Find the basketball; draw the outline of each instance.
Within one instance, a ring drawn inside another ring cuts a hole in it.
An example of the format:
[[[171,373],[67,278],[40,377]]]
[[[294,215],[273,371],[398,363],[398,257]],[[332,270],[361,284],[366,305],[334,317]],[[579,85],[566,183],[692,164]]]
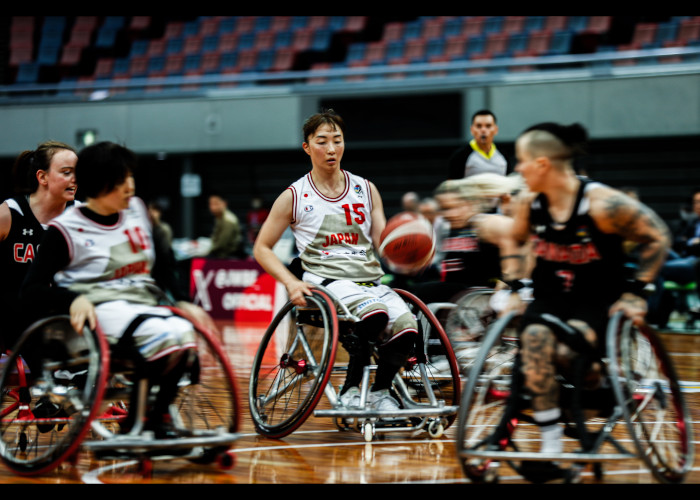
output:
[[[428,267],[435,253],[435,239],[431,223],[422,215],[409,212],[401,212],[388,220],[385,228],[380,237],[379,255],[393,272],[404,274],[415,274]]]

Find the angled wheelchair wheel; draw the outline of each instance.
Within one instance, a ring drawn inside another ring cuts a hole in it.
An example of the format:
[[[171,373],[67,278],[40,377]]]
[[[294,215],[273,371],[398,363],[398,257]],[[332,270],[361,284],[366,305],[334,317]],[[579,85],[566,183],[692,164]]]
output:
[[[492,324],[483,340],[479,351],[468,373],[460,404],[456,436],[456,445],[459,461],[466,476],[476,482],[491,482],[495,479],[492,459],[478,457],[480,452],[490,450],[505,450],[514,446],[511,437],[517,422],[517,411],[521,409],[519,399],[512,396],[511,387],[516,370],[517,339],[509,334],[509,326],[514,316],[512,312]]]
[[[611,378],[617,400],[623,411],[624,417],[638,453],[640,459],[644,461],[656,479],[663,483],[679,483],[683,481],[693,464],[694,451],[691,418],[674,367],[658,335],[646,325],[637,326],[617,313],[609,322],[607,334],[607,346]]]
[[[458,406],[461,396],[461,382],[459,368],[455,355],[449,340],[442,326],[435,316],[423,302],[412,294],[403,290],[395,289],[416,317],[419,327],[419,339],[400,378],[413,390],[409,391],[411,402],[417,405],[448,406]],[[446,416],[440,424],[434,424],[441,426],[443,430],[450,426],[456,418],[456,412]],[[421,373],[424,366],[425,376]]]
[[[491,308],[490,303],[494,293],[493,289],[485,287],[473,287],[462,293],[454,299],[455,307],[449,311],[444,321],[444,328],[453,347],[460,369],[463,373],[467,372],[479,349],[480,343],[490,324],[496,320],[496,312]]]
[[[306,297],[307,307],[298,307],[289,302],[279,311],[265,332],[253,362],[249,386],[249,400],[251,417],[258,432],[269,437],[281,438],[296,430],[311,414],[322,395],[331,375],[338,342],[338,316],[332,299],[323,291],[314,288],[312,295]]]
[[[0,458],[9,469],[20,475],[42,474],[51,470],[76,453],[90,427],[90,423],[99,410],[105,386],[109,361],[109,351],[104,335],[86,328],[80,333],[74,331],[67,316],[55,316],[36,322],[26,330],[8,357],[0,381]]]
[[[222,345],[214,335],[178,309],[172,308],[173,312],[188,319],[195,325],[197,349],[196,357],[178,383],[178,394],[170,409],[171,416],[176,425],[187,435],[206,438],[224,434],[232,434],[238,432],[240,425],[240,408],[239,393],[234,371]],[[204,446],[202,455],[194,462],[207,463],[216,459],[229,448],[229,442],[224,439],[225,445]]]
[[[490,301],[494,293],[494,289],[483,287],[476,287],[468,290],[455,299],[455,308],[449,312],[445,321],[445,329],[453,342],[471,342],[478,341],[485,333],[487,328],[496,318],[496,314],[490,306]]]

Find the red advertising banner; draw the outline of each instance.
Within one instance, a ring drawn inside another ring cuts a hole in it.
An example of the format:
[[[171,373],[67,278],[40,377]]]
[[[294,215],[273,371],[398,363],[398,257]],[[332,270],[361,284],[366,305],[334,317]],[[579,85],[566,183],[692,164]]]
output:
[[[190,278],[190,294],[193,298],[193,302],[203,308],[216,320],[232,320],[245,323],[271,323],[275,309],[275,301],[278,288],[276,280],[263,271],[257,262],[249,260],[194,258],[191,265]]]

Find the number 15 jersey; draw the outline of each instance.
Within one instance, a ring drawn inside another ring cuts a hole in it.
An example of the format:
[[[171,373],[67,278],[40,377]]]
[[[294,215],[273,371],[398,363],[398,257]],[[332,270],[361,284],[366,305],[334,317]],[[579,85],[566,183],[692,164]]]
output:
[[[310,172],[289,187],[293,195],[293,210],[291,227],[296,240],[297,247],[304,270],[328,279],[348,279],[354,281],[376,281],[384,274],[373,247],[370,233],[372,223],[371,219],[372,203],[369,181],[341,169],[345,179],[345,190],[336,198],[330,198],[321,193],[314,183]]]

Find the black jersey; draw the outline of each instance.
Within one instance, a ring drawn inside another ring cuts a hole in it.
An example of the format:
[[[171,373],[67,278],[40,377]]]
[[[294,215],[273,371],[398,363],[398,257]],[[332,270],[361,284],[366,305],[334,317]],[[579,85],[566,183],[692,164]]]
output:
[[[446,237],[441,241],[441,250],[444,256],[441,262],[442,281],[454,283],[460,283],[466,286],[493,286],[501,276],[500,256],[498,247],[488,243],[480,241],[476,229],[471,227],[452,229]]]
[[[2,276],[2,292],[0,292],[0,314],[2,318],[2,326],[0,330],[0,337],[5,339],[5,348],[11,348],[12,341],[28,323],[29,317],[19,309],[19,289],[30,265],[33,261],[45,230],[41,223],[37,220],[32,211],[26,197],[20,196],[6,200],[11,212],[11,228],[5,240],[0,242],[0,276]]]
[[[581,178],[581,183],[570,219],[565,224],[556,224],[549,215],[547,199],[544,195],[539,195],[531,205],[530,221],[536,265],[532,275],[535,298],[569,298],[588,302],[611,303],[618,299],[623,290],[625,275],[625,254],[623,248],[623,240],[620,236],[602,233],[588,213],[589,201],[585,194],[587,190],[600,184]]]

